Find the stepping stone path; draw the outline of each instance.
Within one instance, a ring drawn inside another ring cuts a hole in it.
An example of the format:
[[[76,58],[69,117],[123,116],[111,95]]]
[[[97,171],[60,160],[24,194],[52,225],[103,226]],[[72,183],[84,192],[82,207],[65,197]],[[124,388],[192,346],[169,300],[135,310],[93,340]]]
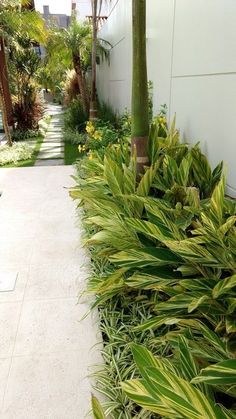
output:
[[[62,117],[63,111],[61,106],[53,104],[49,104],[47,107],[47,112],[52,118],[47,132],[43,142],[36,162],[35,161],[35,166],[53,166],[64,165],[64,144],[62,136],[62,130],[63,124]]]

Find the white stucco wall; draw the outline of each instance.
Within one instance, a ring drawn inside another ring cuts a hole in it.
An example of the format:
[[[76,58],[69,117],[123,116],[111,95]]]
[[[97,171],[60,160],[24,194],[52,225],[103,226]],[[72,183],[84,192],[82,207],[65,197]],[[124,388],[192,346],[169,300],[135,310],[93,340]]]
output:
[[[236,34],[236,0],[147,0],[147,34],[148,78],[154,82],[154,112],[158,111],[161,104],[167,104],[170,117],[177,113],[177,125],[185,139],[194,143],[200,140],[213,166],[223,159],[228,167],[228,191],[236,198]],[[109,18],[102,28],[100,36],[110,41],[113,46],[109,67],[105,62],[98,66],[98,91],[100,97],[111,104],[115,110],[122,112],[126,106],[130,109],[132,52],[131,43],[131,0],[114,0],[112,9]]]

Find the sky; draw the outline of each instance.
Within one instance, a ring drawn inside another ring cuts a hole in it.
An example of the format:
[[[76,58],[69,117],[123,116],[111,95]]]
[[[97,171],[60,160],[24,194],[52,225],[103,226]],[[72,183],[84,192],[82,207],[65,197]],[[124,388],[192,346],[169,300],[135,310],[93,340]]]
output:
[[[35,0],[35,4],[36,10],[42,12],[43,10],[43,5],[49,5],[50,12],[53,13],[58,13],[70,15],[71,13],[71,0]]]

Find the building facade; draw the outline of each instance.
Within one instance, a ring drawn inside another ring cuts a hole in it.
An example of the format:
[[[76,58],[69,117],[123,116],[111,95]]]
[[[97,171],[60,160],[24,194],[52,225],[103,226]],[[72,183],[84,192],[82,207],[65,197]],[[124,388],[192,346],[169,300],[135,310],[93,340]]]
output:
[[[200,141],[203,150],[208,156],[212,165],[216,165],[221,159],[225,161],[227,169],[228,191],[232,196],[236,197],[236,166],[235,162],[236,148],[235,136],[236,128],[236,39],[235,35],[236,21],[236,0],[147,0],[147,41],[148,77],[153,83],[154,88],[153,93],[154,109],[157,113],[163,103],[167,105],[170,119],[176,113],[178,126],[184,140],[193,143]],[[98,92],[100,97],[112,105],[116,111],[121,112],[126,108],[130,108],[131,93],[132,36],[131,0],[114,0],[109,16],[100,33],[101,37],[110,41],[113,47],[111,53],[110,65],[104,62],[98,68]]]
[[[66,15],[67,14],[58,14],[50,13],[50,10],[48,5],[44,5],[43,8],[43,12],[41,15],[46,22],[47,26],[49,26],[52,24],[60,28],[66,28],[69,26],[71,17]]]

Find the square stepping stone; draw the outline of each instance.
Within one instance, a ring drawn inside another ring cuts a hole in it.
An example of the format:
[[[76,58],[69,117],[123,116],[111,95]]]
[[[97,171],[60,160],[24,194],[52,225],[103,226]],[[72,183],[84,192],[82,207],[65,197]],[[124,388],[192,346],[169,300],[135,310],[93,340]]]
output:
[[[4,271],[0,271],[0,292],[5,292],[14,291],[18,274],[18,272],[14,271],[7,271],[9,272]]]

